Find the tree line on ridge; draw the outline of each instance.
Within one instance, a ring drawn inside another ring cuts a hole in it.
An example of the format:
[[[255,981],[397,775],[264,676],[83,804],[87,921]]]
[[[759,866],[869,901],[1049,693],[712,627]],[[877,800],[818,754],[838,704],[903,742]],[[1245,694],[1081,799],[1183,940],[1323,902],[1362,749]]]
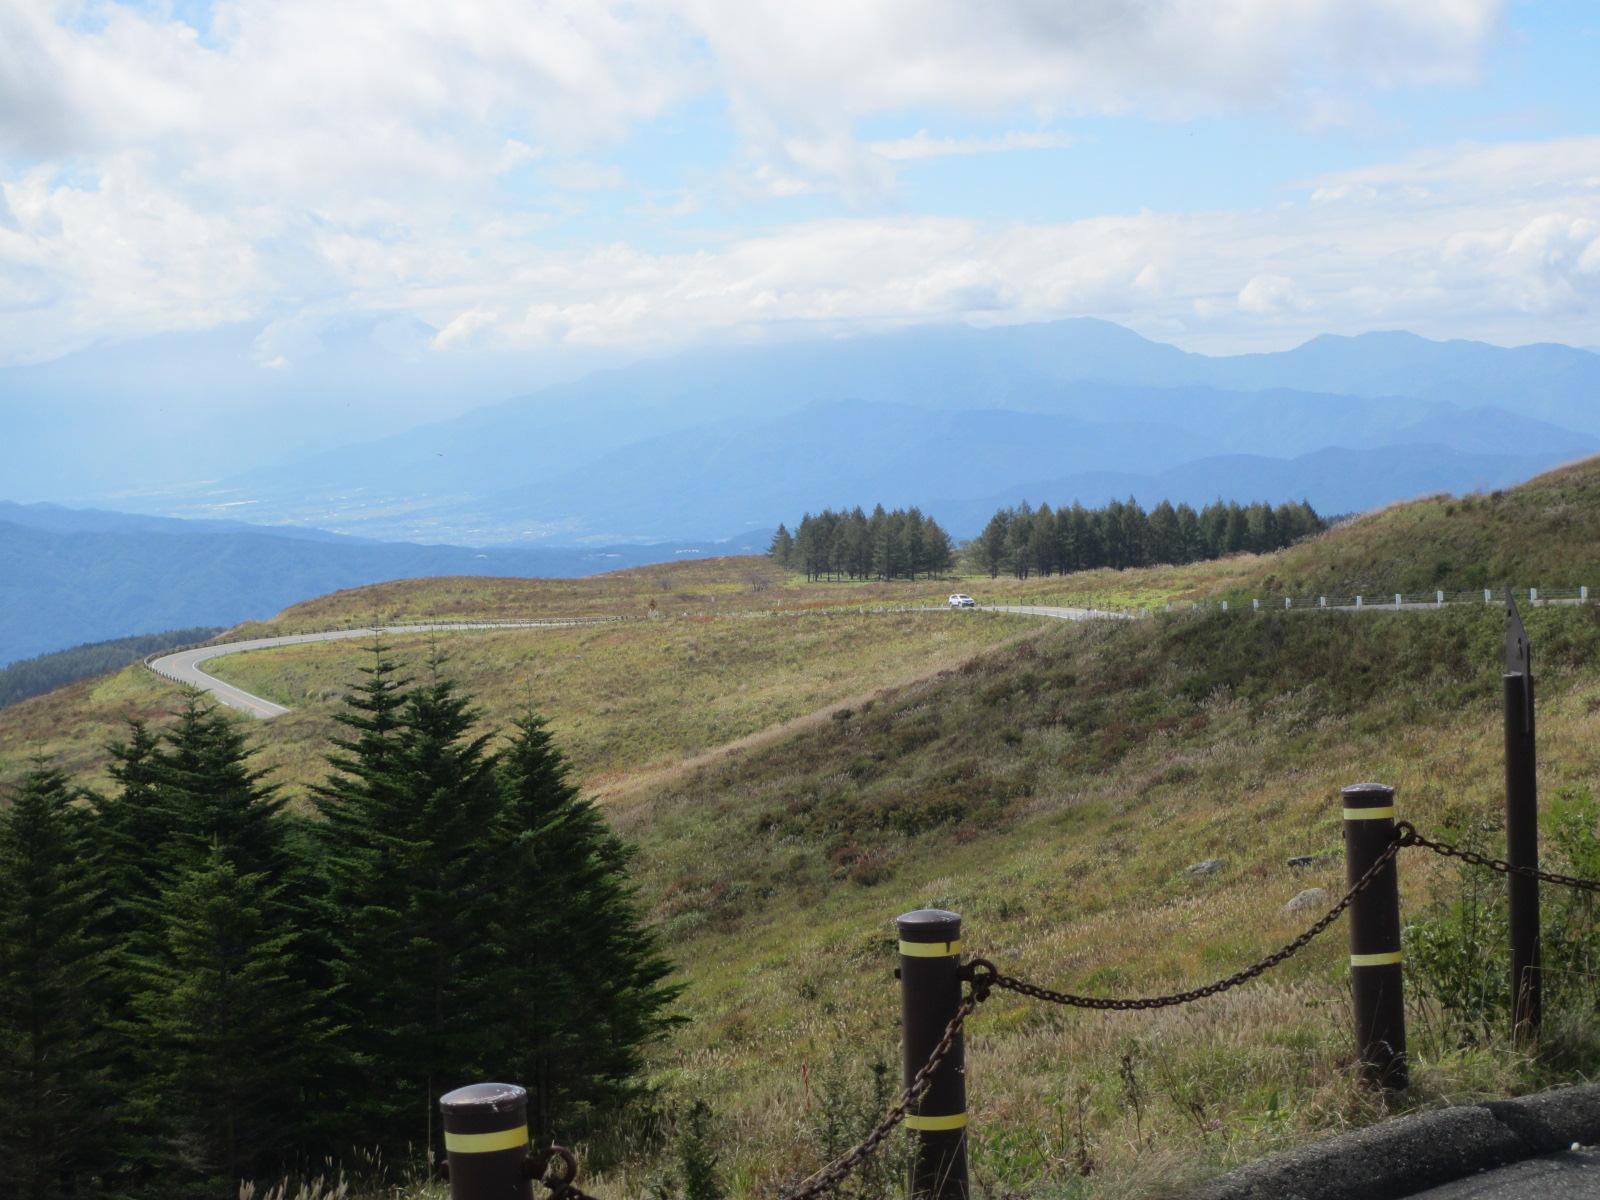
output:
[[[817,515],[806,513],[793,534],[781,523],[768,551],[781,566],[803,572],[810,581],[823,578],[878,579],[916,578],[946,571],[954,564],[953,543],[948,533],[932,518],[925,515],[916,507],[887,511],[879,503],[869,517],[859,505],[849,512],[828,509]]]
[[[963,546],[963,557],[971,569],[987,572],[993,579],[1003,571],[1021,578],[1094,569],[1171,565],[1214,559],[1239,552],[1268,553],[1325,529],[1327,524],[1306,501],[1279,504],[1216,501],[1197,511],[1185,502],[1175,506],[1164,499],[1147,512],[1132,496],[1126,501],[1113,500],[1100,509],[1088,509],[1077,503],[1052,510],[1047,503],[1034,510],[1026,503],[997,511],[979,536]]]

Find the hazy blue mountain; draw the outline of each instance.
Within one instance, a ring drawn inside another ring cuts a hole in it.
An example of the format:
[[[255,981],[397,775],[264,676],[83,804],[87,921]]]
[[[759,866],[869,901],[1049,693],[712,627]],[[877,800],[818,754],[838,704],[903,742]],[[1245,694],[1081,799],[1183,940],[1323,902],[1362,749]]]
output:
[[[1567,456],[1468,453],[1429,445],[1397,445],[1368,449],[1328,448],[1286,460],[1254,455],[1227,455],[1201,459],[1159,473],[1087,472],[1010,487],[977,501],[953,502],[932,509],[954,534],[971,536],[997,509],[1027,501],[1031,503],[1103,505],[1108,499],[1132,496],[1148,507],[1163,499],[1200,505],[1216,499],[1284,501],[1306,499],[1322,514],[1333,515],[1366,510],[1388,503],[1446,491],[1484,490],[1513,485],[1565,461]]]
[[[1290,460],[1332,445],[1362,448],[1422,443],[1448,450],[1572,457],[1592,451],[1600,422],[1600,356],[1566,346],[1495,347],[1470,341],[1436,342],[1401,332],[1320,338],[1281,353],[1218,357],[1188,353],[1103,321],[1078,319],[1029,326],[923,328],[845,339],[709,348],[605,370],[453,418],[187,488],[145,495],[115,506],[187,517],[242,516],[254,523],[308,525],[374,538],[489,544],[699,537],[720,530],[770,524],[807,507],[850,502],[922,503],[993,493],[1016,483],[1089,471],[1144,475],[1228,452]],[[1470,486],[1470,474],[1440,486]]]
[[[363,544],[367,539],[352,538],[318,529],[287,526],[270,530],[241,521],[220,519],[190,520],[96,509],[82,509],[44,502],[28,504],[0,500],[0,522],[57,533],[164,533],[182,535],[229,533],[268,533],[292,539]]]
[[[340,589],[391,579],[440,575],[577,576],[684,557],[764,551],[764,536],[714,543],[616,547],[477,550],[457,546],[365,543],[344,539],[325,541],[260,532],[153,532],[143,530],[60,532],[0,521],[0,608],[7,616],[0,628],[0,664],[88,642],[130,636],[147,630],[192,625],[230,625],[245,619],[268,617],[289,604]]]
[[[126,493],[213,479],[453,415],[540,385],[585,373],[606,363],[603,352],[593,350],[455,354],[431,349],[435,329],[408,317],[332,317],[232,324],[201,332],[172,333],[99,345],[41,364],[0,368],[0,404],[5,436],[0,439],[0,495],[12,500],[105,501]]]

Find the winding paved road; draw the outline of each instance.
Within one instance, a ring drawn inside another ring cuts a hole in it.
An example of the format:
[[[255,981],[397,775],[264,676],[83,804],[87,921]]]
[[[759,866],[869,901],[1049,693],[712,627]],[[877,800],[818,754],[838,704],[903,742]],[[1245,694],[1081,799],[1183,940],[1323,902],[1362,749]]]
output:
[[[608,617],[587,619],[554,619],[519,622],[445,623],[347,629],[245,640],[179,651],[148,659],[145,664],[160,676],[211,694],[221,703],[261,719],[269,719],[289,713],[290,709],[220,680],[200,669],[201,664],[215,658],[233,654],[291,645],[408,633],[451,632],[464,630],[561,628],[612,623],[622,618]]]
[[[227,655],[291,645],[398,634],[482,630],[562,628],[613,623],[627,619],[622,617],[600,617],[500,622],[412,624],[386,627],[367,627],[252,639],[183,650],[148,659],[145,664],[160,676],[210,694],[220,703],[262,720],[278,717],[290,711],[287,707],[255,695],[204,672],[200,664]],[[1110,619],[1129,619],[1129,615],[1085,608],[984,605],[980,610],[1065,620]],[[943,612],[948,610],[941,605],[913,611]],[[869,610],[894,613],[906,609]]]

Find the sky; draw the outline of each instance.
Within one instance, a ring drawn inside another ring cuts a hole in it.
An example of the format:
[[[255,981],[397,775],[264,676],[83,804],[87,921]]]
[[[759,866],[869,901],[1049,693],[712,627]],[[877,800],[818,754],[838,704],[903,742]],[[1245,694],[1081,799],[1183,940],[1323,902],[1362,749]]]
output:
[[[1600,345],[1600,4],[1487,0],[791,0],[338,0],[147,0],[126,4],[0,0],[0,366],[40,363],[109,342],[255,323],[254,369],[283,372],[329,324],[358,319],[422,332],[425,353],[440,356],[643,354],[703,342],[854,332],[936,322],[1007,323],[1093,315],[1208,354],[1289,347],[1319,333],[1404,328],[1432,337]]]

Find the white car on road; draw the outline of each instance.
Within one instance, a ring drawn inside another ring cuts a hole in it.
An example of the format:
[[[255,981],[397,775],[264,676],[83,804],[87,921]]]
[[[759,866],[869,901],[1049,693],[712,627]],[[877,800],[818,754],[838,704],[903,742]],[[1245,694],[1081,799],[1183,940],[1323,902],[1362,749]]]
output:
[[[976,607],[976,602],[970,595],[959,593],[949,595],[948,601],[949,607],[956,608]]]

